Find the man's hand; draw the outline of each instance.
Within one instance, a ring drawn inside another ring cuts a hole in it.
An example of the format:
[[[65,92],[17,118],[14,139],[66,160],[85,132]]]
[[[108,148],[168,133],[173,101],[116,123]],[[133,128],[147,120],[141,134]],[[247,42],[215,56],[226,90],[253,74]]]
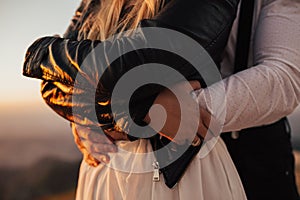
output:
[[[72,131],[74,136],[75,142],[82,153],[85,161],[90,165],[95,167],[98,166],[100,162],[107,163],[111,160],[108,153],[113,153],[117,152],[117,148],[113,141],[122,140],[127,140],[127,134],[115,131],[106,131],[104,135],[101,131],[97,132],[93,130],[88,127],[82,126],[72,123]]]
[[[187,142],[191,144],[194,139],[196,134],[205,138],[208,132],[214,134],[212,129],[209,129],[212,118],[211,114],[204,108],[200,108],[197,99],[193,98],[192,93],[195,90],[200,89],[200,85],[198,81],[192,81],[188,82],[184,82],[177,84],[170,89],[172,90],[166,89],[159,94],[153,103],[154,107],[151,108],[145,119],[148,124],[162,135],[175,142],[179,144],[183,144]],[[171,90],[176,92],[174,94]]]

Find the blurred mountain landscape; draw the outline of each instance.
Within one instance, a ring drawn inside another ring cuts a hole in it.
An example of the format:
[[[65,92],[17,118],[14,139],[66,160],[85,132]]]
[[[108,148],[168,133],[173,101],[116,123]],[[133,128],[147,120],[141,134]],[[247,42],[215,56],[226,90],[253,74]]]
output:
[[[75,195],[75,190],[77,181],[79,165],[79,161],[68,162],[54,158],[49,157],[45,157],[29,167],[12,169],[6,168],[0,169],[0,199],[7,200],[25,200],[30,199],[35,200],[48,198],[55,195],[59,195],[68,193],[68,199],[74,199]]]
[[[73,141],[73,137],[70,128],[69,123],[51,110],[42,103],[36,103],[27,105],[5,105],[0,105],[0,177],[0,200],[73,200],[75,197],[75,191],[80,163],[81,159],[81,155]]]

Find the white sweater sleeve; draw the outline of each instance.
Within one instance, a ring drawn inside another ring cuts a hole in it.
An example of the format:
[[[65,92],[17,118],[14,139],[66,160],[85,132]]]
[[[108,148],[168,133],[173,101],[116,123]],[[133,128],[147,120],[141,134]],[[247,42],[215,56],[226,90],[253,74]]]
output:
[[[296,0],[277,0],[262,7],[257,23],[254,36],[254,45],[253,50],[254,66],[248,69],[227,78],[205,89],[200,90],[198,98],[201,106],[206,106],[211,113],[218,118],[224,118],[223,128],[223,132],[238,130],[245,128],[268,124],[273,122],[291,113],[297,106],[300,100],[300,2]],[[210,98],[219,103],[219,106],[212,108],[210,101],[204,101]],[[218,94],[223,86],[225,89],[225,98]]]

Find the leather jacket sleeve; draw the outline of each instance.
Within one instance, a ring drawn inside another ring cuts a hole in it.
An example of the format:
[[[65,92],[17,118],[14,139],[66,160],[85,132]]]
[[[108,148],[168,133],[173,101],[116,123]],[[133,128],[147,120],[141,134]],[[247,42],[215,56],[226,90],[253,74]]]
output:
[[[122,75],[131,69],[142,64],[154,62],[164,63],[177,70],[189,80],[202,80],[201,75],[191,67],[187,67],[186,61],[179,59],[172,63],[172,56],[167,53],[151,49],[133,51],[124,55],[123,49],[127,46],[131,46],[134,48],[136,44],[144,44],[148,42],[142,29],[137,29],[133,35],[129,37],[115,38],[113,40],[99,41],[67,39],[51,37],[46,37],[39,39],[31,45],[27,51],[23,71],[23,75],[44,80],[42,87],[42,95],[48,105],[59,114],[69,120],[84,125],[108,128],[113,127],[124,130],[128,132],[130,127],[126,122],[130,116],[124,114],[121,109],[118,113],[111,113],[110,103],[110,99],[113,88]],[[184,33],[192,37],[198,41],[210,55],[216,63],[219,63],[222,52],[226,44],[231,27],[236,15],[237,7],[239,0],[173,0],[165,6],[157,16],[151,20],[143,20],[140,25],[143,27],[167,27]],[[162,88],[158,86],[151,86],[138,93],[133,100],[134,104],[131,117],[133,117],[138,123],[142,123],[142,120],[156,96]],[[105,59],[96,62],[99,63],[84,63],[84,59],[88,56],[92,56],[95,61],[99,57],[105,58],[110,57],[111,51],[117,51],[121,56],[112,63],[106,63]],[[169,41],[170,47],[174,46],[177,41]],[[97,119],[91,115],[96,111]],[[76,95],[77,101],[73,100],[73,95]],[[74,114],[74,109],[80,110]],[[95,55],[95,48],[99,49]],[[77,76],[81,77],[79,83]],[[88,95],[95,93],[96,90],[96,95]],[[81,69],[84,64],[84,70]],[[117,123],[121,121],[124,123]]]

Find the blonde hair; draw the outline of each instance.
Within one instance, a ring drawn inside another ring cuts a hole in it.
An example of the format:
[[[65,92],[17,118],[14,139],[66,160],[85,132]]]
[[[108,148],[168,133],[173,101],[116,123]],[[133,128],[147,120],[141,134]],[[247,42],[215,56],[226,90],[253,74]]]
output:
[[[95,9],[95,12],[90,15],[84,23],[79,33],[83,39],[100,40],[104,40],[116,33],[121,32],[125,30],[132,30],[136,28],[142,19],[151,19],[156,15],[163,4],[165,0],[101,0],[99,7]]]

